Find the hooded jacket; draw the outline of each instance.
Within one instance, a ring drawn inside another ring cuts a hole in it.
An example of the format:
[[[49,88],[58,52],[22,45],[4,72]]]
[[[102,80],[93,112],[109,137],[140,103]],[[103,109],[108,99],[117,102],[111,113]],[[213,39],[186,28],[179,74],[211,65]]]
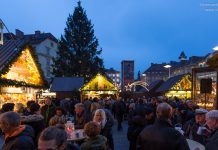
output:
[[[35,141],[34,139],[35,143],[36,144],[37,144],[38,138],[40,134],[45,127],[44,117],[42,115],[38,114],[34,114],[26,116],[21,116],[21,124],[25,124],[30,126],[34,129],[35,135],[34,133]]]
[[[92,138],[88,138],[81,146],[81,150],[105,150],[107,149],[106,146],[107,139],[103,136],[99,135],[95,136],[97,137]]]
[[[2,150],[34,150],[35,148],[33,140],[34,136],[34,132],[32,128],[33,127],[21,125],[17,130],[15,130],[13,134],[9,136],[5,135],[5,144],[3,146]]]

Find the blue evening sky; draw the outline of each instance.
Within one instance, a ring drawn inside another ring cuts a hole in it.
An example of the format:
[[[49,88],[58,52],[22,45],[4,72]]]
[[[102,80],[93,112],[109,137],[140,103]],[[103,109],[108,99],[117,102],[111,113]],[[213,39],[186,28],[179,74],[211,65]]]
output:
[[[218,0],[82,0],[82,5],[86,11],[88,17],[94,25],[95,33],[100,45],[103,49],[102,57],[107,68],[113,67],[120,70],[122,60],[135,60],[135,73],[139,70],[143,71],[148,68],[151,62],[155,63],[168,62],[171,60],[177,60],[180,53],[184,51],[188,57],[193,55],[202,56],[213,51],[212,48],[218,44]],[[74,8],[77,4],[77,0],[1,0],[0,17],[5,23],[11,32],[14,32],[16,28],[20,29],[26,34],[30,34],[37,30],[44,32],[51,32],[57,39],[63,33],[68,15],[73,13]]]

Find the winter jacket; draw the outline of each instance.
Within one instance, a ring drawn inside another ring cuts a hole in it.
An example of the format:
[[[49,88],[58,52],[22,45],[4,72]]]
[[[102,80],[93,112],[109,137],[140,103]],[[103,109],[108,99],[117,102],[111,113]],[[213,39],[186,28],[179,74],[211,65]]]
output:
[[[107,140],[104,136],[98,135],[96,137],[92,138],[88,138],[81,146],[81,150],[107,150],[106,144]]]
[[[21,124],[25,124],[30,126],[34,129],[35,133],[34,135],[35,139],[34,141],[36,146],[37,145],[38,139],[40,134],[45,127],[44,117],[42,115],[38,114],[34,114],[26,116],[21,116]]]
[[[157,119],[154,124],[154,125],[149,126],[144,129],[143,130],[140,134],[138,138],[137,145],[137,149],[140,150],[189,150],[189,147],[187,142],[184,136],[179,133],[179,131],[175,130],[168,121],[164,120]]]
[[[41,114],[43,115],[46,126],[48,126],[48,125],[50,118],[54,116],[55,114],[55,109],[56,111],[55,105],[51,104],[50,106],[46,105],[41,108]]]
[[[136,144],[137,138],[140,133],[144,128],[146,124],[145,122],[145,118],[141,116],[137,115],[138,116],[134,116],[131,121],[130,123],[129,121],[129,125],[127,133],[127,137],[130,143],[130,145],[129,149],[132,150],[136,150]]]
[[[200,126],[200,124],[197,124],[194,120],[194,119],[189,121],[184,125],[183,129],[185,133],[184,135],[188,138],[195,141],[200,143],[204,145],[206,144],[206,139],[207,139],[206,135],[198,135],[197,133],[198,129]]]
[[[99,133],[107,138],[107,140],[108,146],[113,150],[114,148],[113,138],[112,134],[112,130],[113,122],[112,122],[109,120],[108,119],[105,125],[101,130],[101,133]]]
[[[217,150],[218,148],[218,129],[217,129],[213,132],[212,133],[210,138],[209,138],[207,143],[205,147],[205,150]]]
[[[6,135],[5,140],[5,144],[3,146],[2,150],[34,150],[35,148],[33,139],[34,137],[34,132],[32,128],[33,127],[21,125],[12,135],[8,137]]]
[[[75,128],[78,129],[83,129],[85,124],[90,121],[90,117],[87,115],[85,111],[83,111],[80,115],[76,114],[75,119]]]

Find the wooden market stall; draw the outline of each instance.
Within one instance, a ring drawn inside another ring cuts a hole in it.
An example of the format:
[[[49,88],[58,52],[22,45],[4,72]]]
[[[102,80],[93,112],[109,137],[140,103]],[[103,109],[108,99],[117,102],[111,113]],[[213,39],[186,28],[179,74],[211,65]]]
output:
[[[161,85],[156,91],[156,93],[161,93],[161,94],[166,96],[170,98],[177,97],[181,99],[186,99],[191,98],[191,88],[192,84],[191,79],[191,75],[189,74],[184,74],[182,75],[178,75],[170,78]]]
[[[108,79],[104,76],[98,73],[98,74],[80,89],[81,100],[85,100],[87,98],[104,98],[108,97],[117,98],[119,94],[119,89]]]
[[[192,71],[192,78],[193,82],[192,91],[192,99],[201,107],[203,107],[209,109],[218,109],[218,53],[216,50],[215,52],[209,55],[206,60],[206,65],[203,67],[198,68],[194,68]],[[204,93],[204,89],[200,89],[204,87],[200,85],[202,84],[201,81],[203,79],[208,79],[212,81],[212,84],[211,82],[206,84],[205,86],[206,90],[210,89],[210,90]]]
[[[27,45],[26,41],[24,40],[10,40],[6,42],[5,41],[4,45],[0,46],[0,106],[5,103],[24,103],[29,100],[35,100],[36,92],[40,89],[44,88],[47,84],[45,80],[41,69],[34,51],[32,47]]]

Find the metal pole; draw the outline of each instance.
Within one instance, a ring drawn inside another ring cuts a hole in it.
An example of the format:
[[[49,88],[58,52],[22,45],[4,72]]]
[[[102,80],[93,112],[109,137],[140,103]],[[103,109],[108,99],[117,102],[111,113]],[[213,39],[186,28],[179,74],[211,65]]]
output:
[[[207,104],[206,95],[207,93],[205,91],[205,110],[206,108],[206,102]]]

